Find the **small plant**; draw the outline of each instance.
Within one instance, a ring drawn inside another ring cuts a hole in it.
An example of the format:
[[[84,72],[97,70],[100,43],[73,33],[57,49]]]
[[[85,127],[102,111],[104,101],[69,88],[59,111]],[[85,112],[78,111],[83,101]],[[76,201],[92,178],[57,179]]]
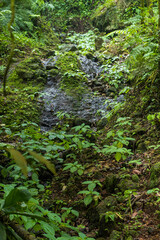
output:
[[[133,190],[129,189],[130,190],[126,190],[124,193],[124,197],[127,201],[127,206],[130,210],[131,214],[133,213],[132,204],[131,199],[132,201],[132,196],[135,196],[136,195],[136,191],[134,188]]]
[[[122,159],[125,160],[127,156],[133,154],[131,151],[131,149],[127,149],[127,148],[123,146],[128,146],[130,140],[134,140],[134,139],[127,136],[128,131],[123,129],[119,129],[116,131],[115,129],[110,131],[107,134],[106,139],[108,139],[113,142],[112,143],[111,145],[104,145],[103,149],[100,151],[104,154],[114,154],[116,161],[118,161]],[[131,120],[128,118],[119,118],[116,123],[115,128],[118,127],[129,125],[131,125]]]
[[[141,165],[142,163],[141,159],[137,159],[135,160],[131,160],[127,163],[130,165]]]
[[[96,191],[94,191],[94,190],[96,186],[97,185],[101,186],[100,182],[98,181],[85,181],[87,182],[83,182],[83,184],[88,184],[88,190],[84,190],[79,192],[78,194],[83,194],[85,195],[84,200],[84,204],[87,206],[94,200],[96,203],[99,198],[100,200],[100,193]]]
[[[62,221],[65,222],[66,218],[70,215],[72,214],[73,215],[77,217],[79,217],[79,212],[73,209],[71,208],[73,207],[66,208],[68,207],[64,207],[61,209],[65,211],[64,212],[61,216]],[[69,222],[71,221],[66,221]]]
[[[71,163],[63,164],[66,166],[62,169],[65,170],[70,170],[71,173],[76,173],[77,172],[80,177],[84,172],[85,168],[85,167],[78,163],[78,161],[77,161],[73,163]]]
[[[106,223],[110,221],[114,221],[113,222],[118,218],[123,219],[120,213],[109,211],[108,211],[104,214],[102,214],[101,219],[103,215],[104,217],[105,215],[105,221]]]

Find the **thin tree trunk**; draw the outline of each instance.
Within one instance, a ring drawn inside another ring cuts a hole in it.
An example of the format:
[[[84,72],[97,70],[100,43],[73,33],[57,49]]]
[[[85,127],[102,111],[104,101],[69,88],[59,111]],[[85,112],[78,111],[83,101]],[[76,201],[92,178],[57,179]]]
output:
[[[13,35],[12,25],[14,21],[15,13],[15,0],[11,0],[11,19],[8,26],[8,29],[10,33],[11,41],[11,49],[10,54],[6,68],[4,73],[3,82],[3,95],[6,96],[6,86],[7,76],[10,66],[14,52],[15,45],[14,42],[14,33]]]
[[[160,80],[160,0],[158,0],[158,10],[159,14],[158,25],[158,36],[159,50],[158,51],[159,55],[158,68],[158,75]]]

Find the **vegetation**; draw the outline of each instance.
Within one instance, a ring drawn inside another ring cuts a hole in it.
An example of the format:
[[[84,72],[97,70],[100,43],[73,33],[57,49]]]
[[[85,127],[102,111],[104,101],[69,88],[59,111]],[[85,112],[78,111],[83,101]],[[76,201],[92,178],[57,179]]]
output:
[[[106,0],[78,0],[56,1],[32,0],[5,1],[0,2],[0,159],[0,234],[1,240],[71,240],[109,240],[158,239],[160,232],[159,186],[160,182],[160,137],[160,96],[159,92],[160,80],[160,1],[152,0],[144,1],[120,0],[116,1]],[[99,110],[100,101],[104,103]]]

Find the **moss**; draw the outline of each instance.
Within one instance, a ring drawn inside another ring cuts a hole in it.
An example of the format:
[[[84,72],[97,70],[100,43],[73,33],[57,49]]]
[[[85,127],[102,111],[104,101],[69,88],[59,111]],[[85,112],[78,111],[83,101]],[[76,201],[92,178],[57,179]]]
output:
[[[47,75],[45,70],[40,60],[36,57],[30,57],[25,59],[17,65],[10,75],[8,79],[9,81],[18,80],[22,80],[25,82],[38,82],[45,83],[47,79]]]
[[[133,174],[135,175],[132,175],[132,181],[135,182],[139,182],[139,178],[137,174]]]
[[[151,174],[150,178],[149,187],[152,188],[158,186],[160,182],[160,162],[159,162],[155,164],[154,164],[151,169]]]
[[[76,54],[72,52],[68,52],[59,56],[59,57],[55,65],[59,70],[61,75],[61,83],[60,81],[61,88],[65,90],[68,94],[80,96],[82,93],[86,91],[86,87],[85,82],[87,82],[87,79],[84,74],[81,70],[80,68],[81,68],[80,62]]]
[[[100,4],[98,8],[94,12],[91,18],[94,26],[98,28],[100,31],[105,32],[103,31],[110,32],[119,28],[120,28],[124,27],[122,26],[123,22],[121,18],[123,10],[126,8],[126,2],[124,1],[106,0],[104,4]],[[114,15],[114,19],[113,17]]]
[[[138,184],[137,182],[133,182],[132,180],[124,179],[122,179],[118,185],[118,188],[123,192],[126,190],[133,189],[137,189],[139,185]]]
[[[37,96],[35,93],[39,90],[40,86],[33,87],[32,85],[29,86],[23,83],[16,84],[14,85],[10,82],[6,88],[7,92],[7,96],[6,97],[2,96],[2,92],[0,92],[0,116],[1,114],[0,123],[2,124],[9,125],[11,129],[15,127],[16,124],[16,127],[26,121],[29,121],[38,123],[39,121],[39,114],[40,110],[38,106],[37,107],[37,102],[36,100]],[[15,86],[18,85],[17,87]]]
[[[78,59],[77,55],[75,53],[71,52],[66,52],[68,53],[65,53],[59,56],[59,57],[55,65],[59,68],[62,73],[64,73],[68,71],[73,71],[75,72],[80,69],[80,61]]]

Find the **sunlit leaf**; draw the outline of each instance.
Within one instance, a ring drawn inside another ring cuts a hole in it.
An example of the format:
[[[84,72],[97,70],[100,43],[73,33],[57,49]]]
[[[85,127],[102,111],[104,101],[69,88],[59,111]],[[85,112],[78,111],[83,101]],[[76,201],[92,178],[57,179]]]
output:
[[[121,153],[117,152],[115,155],[116,162],[117,161],[119,161],[120,160],[122,156]]]
[[[44,164],[55,176],[56,174],[56,170],[54,164],[53,164],[41,155],[36,153],[37,152],[31,151],[29,151],[30,155],[31,155],[35,158],[40,162]]]
[[[21,168],[21,170],[25,177],[27,177],[28,174],[27,169],[27,162],[24,156],[18,151],[12,148],[7,148],[7,150],[11,155],[11,156],[19,167]]]

